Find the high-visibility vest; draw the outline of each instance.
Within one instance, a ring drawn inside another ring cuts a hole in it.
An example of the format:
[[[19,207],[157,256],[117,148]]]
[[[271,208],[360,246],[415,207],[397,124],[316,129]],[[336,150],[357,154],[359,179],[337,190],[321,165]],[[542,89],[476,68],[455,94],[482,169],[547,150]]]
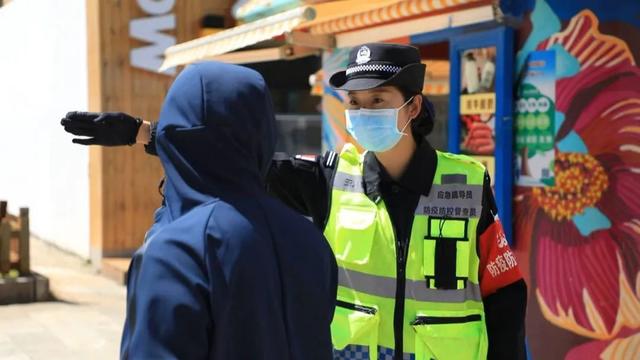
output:
[[[373,201],[365,194],[363,186],[363,166],[364,154],[359,154],[353,145],[347,143],[341,152],[333,182],[329,217],[324,233],[334,252],[339,266],[339,282],[337,305],[331,329],[334,348],[340,350],[348,346],[368,347],[370,359],[377,359],[378,348],[394,349],[394,309],[397,301],[404,297],[404,316],[402,320],[403,348],[394,350],[414,355],[417,360],[429,359],[443,360],[486,359],[488,344],[484,312],[479,283],[479,258],[476,245],[476,230],[481,212],[485,168],[478,162],[466,156],[437,152],[437,166],[432,187],[428,196],[421,196],[414,217],[403,275],[397,276],[398,257],[394,230],[383,199]],[[404,277],[404,292],[396,290]]]

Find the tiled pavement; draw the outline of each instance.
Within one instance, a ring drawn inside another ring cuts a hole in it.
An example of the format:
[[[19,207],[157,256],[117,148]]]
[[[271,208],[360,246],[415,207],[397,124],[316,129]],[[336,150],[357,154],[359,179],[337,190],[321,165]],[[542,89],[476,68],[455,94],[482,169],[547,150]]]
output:
[[[77,257],[65,253],[33,238],[31,245],[32,266],[35,271],[48,277],[50,281],[50,288],[56,300],[31,304],[0,306],[0,360],[42,359],[118,359],[119,344],[125,310],[125,287],[99,275],[87,264]]]

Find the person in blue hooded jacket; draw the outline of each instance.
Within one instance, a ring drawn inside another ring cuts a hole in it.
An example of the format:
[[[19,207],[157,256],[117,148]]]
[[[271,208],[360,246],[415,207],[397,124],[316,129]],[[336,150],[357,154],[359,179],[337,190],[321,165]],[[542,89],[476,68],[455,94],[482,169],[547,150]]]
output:
[[[265,193],[264,179],[274,151],[275,125],[271,99],[263,78],[255,71],[238,66],[212,62],[191,65],[179,75],[170,89],[163,105],[158,126],[157,148],[166,176],[164,208],[156,214],[156,222],[146,241],[133,257],[127,281],[127,313],[121,347],[121,358],[129,359],[332,359],[330,325],[334,311],[337,277],[335,260],[328,245],[314,225]]]

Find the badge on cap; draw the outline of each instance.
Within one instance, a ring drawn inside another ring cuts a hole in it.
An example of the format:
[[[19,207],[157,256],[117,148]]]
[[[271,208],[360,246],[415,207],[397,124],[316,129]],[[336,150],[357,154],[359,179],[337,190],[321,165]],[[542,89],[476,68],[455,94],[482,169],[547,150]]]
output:
[[[363,64],[369,62],[371,59],[371,53],[370,49],[366,46],[362,46],[358,51],[356,61],[357,64]]]

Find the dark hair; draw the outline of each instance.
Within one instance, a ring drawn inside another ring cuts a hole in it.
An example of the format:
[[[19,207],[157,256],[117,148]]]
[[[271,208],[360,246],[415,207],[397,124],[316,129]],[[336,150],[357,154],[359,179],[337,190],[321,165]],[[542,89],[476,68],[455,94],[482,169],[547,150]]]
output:
[[[431,133],[434,127],[435,115],[435,110],[433,105],[429,99],[424,95],[408,89],[400,87],[399,89],[402,94],[405,101],[407,101],[415,96],[422,96],[422,107],[417,117],[412,120],[411,125],[412,133],[416,142],[420,143],[425,137]]]

